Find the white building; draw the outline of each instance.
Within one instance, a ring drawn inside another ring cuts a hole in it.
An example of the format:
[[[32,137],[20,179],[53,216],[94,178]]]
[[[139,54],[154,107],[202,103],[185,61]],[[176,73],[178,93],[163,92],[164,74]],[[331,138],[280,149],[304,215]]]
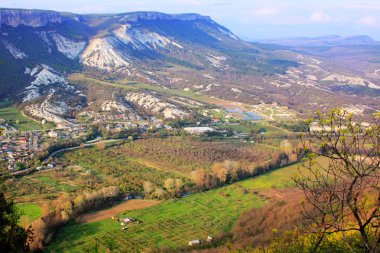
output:
[[[214,128],[208,127],[188,127],[184,128],[185,131],[191,134],[202,134],[208,132],[214,132],[215,130]]]

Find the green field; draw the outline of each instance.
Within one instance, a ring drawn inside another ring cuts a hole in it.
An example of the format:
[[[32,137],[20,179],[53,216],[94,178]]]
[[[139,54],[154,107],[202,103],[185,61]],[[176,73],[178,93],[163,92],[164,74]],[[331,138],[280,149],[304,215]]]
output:
[[[234,131],[241,133],[250,133],[253,131],[257,133],[263,130],[265,135],[267,136],[284,134],[288,134],[289,133],[279,128],[274,127],[261,122],[255,123],[254,124],[246,121],[242,121],[238,124],[223,124],[218,126],[218,128],[224,128],[231,129]]]
[[[35,220],[41,216],[42,215],[42,211],[39,205],[32,203],[20,203],[15,205],[18,208],[21,215],[20,219],[20,223],[29,223]]]
[[[165,247],[176,248],[187,247],[188,241],[196,239],[206,239],[208,235],[217,235],[231,230],[241,213],[251,208],[259,208],[267,203],[258,193],[263,193],[273,188],[282,188],[291,186],[291,178],[298,170],[298,165],[292,165],[252,179],[247,180],[214,190],[185,197],[181,199],[168,201],[150,208],[133,211],[119,215],[119,217],[132,217],[140,220],[144,223],[129,226],[127,230],[123,231],[119,223],[110,219],[92,223],[80,224],[74,222],[62,228],[57,235],[56,240],[48,247],[47,252],[96,252],[138,252],[147,248],[160,248]]]
[[[55,126],[50,123],[43,125],[40,123],[30,118],[23,115],[22,113],[18,108],[14,106],[10,100],[2,100],[4,101],[0,101],[0,118],[4,119],[10,125],[16,128],[21,131],[39,130],[51,128]]]

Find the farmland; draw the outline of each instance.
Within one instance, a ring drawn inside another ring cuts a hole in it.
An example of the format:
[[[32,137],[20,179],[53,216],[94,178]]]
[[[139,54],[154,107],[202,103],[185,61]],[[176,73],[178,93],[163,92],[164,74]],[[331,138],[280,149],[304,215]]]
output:
[[[55,161],[63,168],[49,171],[44,171],[24,176],[14,181],[6,183],[11,192],[15,193],[17,202],[25,202],[48,201],[56,199],[62,194],[74,195],[86,190],[93,190],[110,185],[118,186],[124,192],[142,193],[143,189],[143,181],[149,181],[158,186],[162,186],[164,181],[169,178],[181,179],[186,188],[192,188],[191,171],[198,169],[210,170],[213,163],[226,160],[260,162],[270,160],[272,155],[278,148],[262,144],[256,144],[227,141],[221,141],[205,142],[187,137],[173,137],[175,138],[139,140],[107,148],[103,150],[96,147],[86,148],[59,154]]]
[[[121,230],[120,224],[110,218],[97,222],[82,224],[73,222],[61,229],[58,234],[55,241],[48,247],[48,252],[81,252],[86,251],[91,252],[97,250],[104,252],[137,252],[147,248],[182,248],[187,246],[187,242],[194,239],[201,239],[205,240],[208,235],[218,235],[231,230],[241,213],[251,208],[259,208],[266,204],[267,200],[265,193],[277,188],[291,187],[291,176],[297,172],[298,165],[293,165],[273,172],[214,190],[188,196],[180,199],[170,200],[156,206],[144,209],[122,213],[118,217],[131,217],[141,220],[141,224],[130,225],[126,231]],[[267,184],[268,179],[272,184]]]
[[[53,125],[49,123],[45,125],[43,125],[40,123],[22,114],[22,113],[18,108],[14,106],[10,100],[2,100],[4,101],[0,101],[0,118],[5,119],[6,123],[16,128],[21,131],[39,130],[44,129],[48,129],[52,127],[53,127]]]

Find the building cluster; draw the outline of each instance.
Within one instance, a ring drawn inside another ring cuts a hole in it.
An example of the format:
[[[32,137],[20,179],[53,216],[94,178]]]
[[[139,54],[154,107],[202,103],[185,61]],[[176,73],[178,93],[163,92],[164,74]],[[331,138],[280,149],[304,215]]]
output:
[[[2,164],[6,164],[7,168],[11,171],[20,170],[27,168],[30,161],[32,160],[36,153],[45,149],[54,144],[60,140],[71,139],[79,137],[87,133],[88,131],[88,126],[75,126],[73,127],[69,127],[45,131],[38,130],[18,132],[8,132],[1,136],[0,137],[0,157]]]

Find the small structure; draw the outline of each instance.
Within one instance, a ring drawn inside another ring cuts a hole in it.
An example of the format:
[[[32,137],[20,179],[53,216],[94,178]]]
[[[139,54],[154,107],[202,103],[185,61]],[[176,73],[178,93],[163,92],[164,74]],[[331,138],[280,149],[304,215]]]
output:
[[[50,138],[57,138],[58,137],[58,133],[52,130],[52,131],[49,132],[48,135]]]
[[[193,240],[189,242],[189,246],[195,246],[200,244],[201,242],[199,239],[197,240]]]
[[[202,134],[208,132],[214,132],[215,130],[214,128],[208,127],[188,127],[184,128],[185,131],[191,134]]]
[[[207,238],[207,242],[210,243],[213,241],[213,237],[211,237],[210,234]]]
[[[136,220],[132,218],[125,218],[123,219],[125,223],[133,222]]]

